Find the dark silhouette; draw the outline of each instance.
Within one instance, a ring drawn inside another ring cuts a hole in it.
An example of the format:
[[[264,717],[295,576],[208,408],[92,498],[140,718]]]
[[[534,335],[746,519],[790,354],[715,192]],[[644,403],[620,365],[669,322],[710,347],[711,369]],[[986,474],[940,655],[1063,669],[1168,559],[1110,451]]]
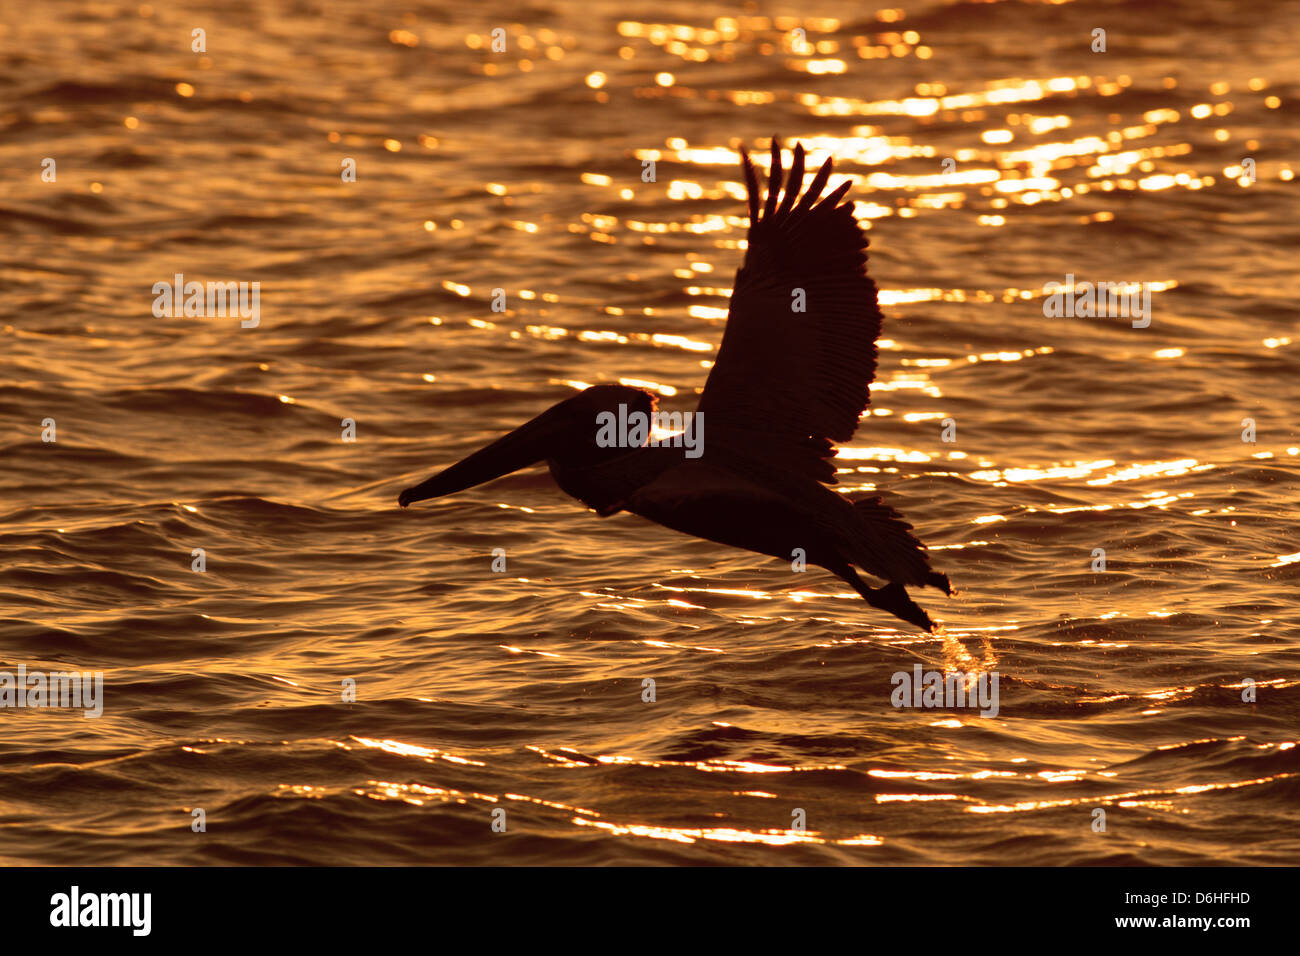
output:
[[[697,458],[686,448],[665,444],[613,447],[598,439],[598,415],[654,415],[655,396],[638,388],[599,384],[561,402],[504,437],[400,495],[400,505],[455,493],[544,460],[560,488],[606,517],[623,509],[693,536],[791,561],[799,548],[806,559],[846,580],[870,604],[928,631],[937,627],[906,592],[905,585],[931,586],[952,595],[948,578],[932,569],[926,551],[899,514],[876,497],[853,502],[825,487],[836,482],[833,443],[852,439],[874,378],[881,319],[874,282],[865,274],[867,240],[852,213],[852,201],[837,206],[851,185],[847,181],[818,202],[833,168],[828,159],[796,205],[804,174],[804,150],[797,144],[783,196],[780,147],[774,137],[766,201],[760,218],[758,181],[748,154],[742,150],[750,219],[747,253],[736,277],[725,335],[696,412],[703,420]],[[873,589],[854,571],[854,566],[888,583]],[[804,298],[807,311],[795,311],[799,296]]]

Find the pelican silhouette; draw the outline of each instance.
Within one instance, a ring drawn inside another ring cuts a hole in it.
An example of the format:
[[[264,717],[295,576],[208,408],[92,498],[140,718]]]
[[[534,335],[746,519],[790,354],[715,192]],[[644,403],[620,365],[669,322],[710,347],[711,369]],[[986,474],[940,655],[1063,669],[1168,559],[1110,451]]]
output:
[[[741,148],[750,223],[746,255],[735,279],[727,326],[695,414],[702,425],[695,449],[644,439],[630,447],[600,440],[598,424],[655,414],[655,396],[643,390],[621,385],[598,385],[585,389],[456,464],[399,494],[399,505],[449,495],[545,460],[559,488],[605,517],[625,510],[689,535],[787,560],[800,556],[845,580],[871,605],[930,632],[938,628],[908,594],[906,586],[931,586],[952,595],[947,576],[932,570],[926,550],[899,514],[876,497],[852,501],[825,486],[835,484],[834,442],[849,442],[870,399],[882,319],[874,282],[866,275],[867,240],[852,213],[853,201],[838,205],[852,184],[847,181],[818,201],[833,169],[828,159],[800,199],[805,159],[802,145],[795,145],[792,167],[783,185],[781,147],[774,136],[766,200],[760,217],[758,181],[749,155]],[[853,566],[887,583],[871,588]],[[804,311],[793,308],[802,296]]]

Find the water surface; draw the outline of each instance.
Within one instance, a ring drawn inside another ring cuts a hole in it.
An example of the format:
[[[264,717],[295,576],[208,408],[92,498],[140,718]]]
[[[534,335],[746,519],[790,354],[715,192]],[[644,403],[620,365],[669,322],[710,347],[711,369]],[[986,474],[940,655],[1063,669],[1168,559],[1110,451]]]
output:
[[[0,666],[103,671],[105,713],[6,709],[0,755],[0,855],[12,862],[61,864],[374,863],[1088,864],[1294,864],[1298,854],[1300,347],[1296,165],[1300,19],[1293,4],[1200,2],[807,4],[583,3],[81,3],[7,4],[0,34],[0,335]],[[961,594],[921,600],[946,631],[925,636],[871,609],[832,576],[684,537],[626,514],[603,521],[558,491],[542,468],[402,512],[396,493],[589,383],[624,381],[656,391],[665,410],[691,410],[718,344],[747,225],[736,151],[778,133],[852,177],[887,320],[871,411],[839,459],[843,492],[879,492],[909,517]],[[891,676],[914,666],[999,673],[999,714],[890,707]],[[260,282],[260,319],[153,316],[153,286],[179,273],[192,280]],[[1044,317],[1044,284],[1076,280],[1150,283],[1153,320]]]

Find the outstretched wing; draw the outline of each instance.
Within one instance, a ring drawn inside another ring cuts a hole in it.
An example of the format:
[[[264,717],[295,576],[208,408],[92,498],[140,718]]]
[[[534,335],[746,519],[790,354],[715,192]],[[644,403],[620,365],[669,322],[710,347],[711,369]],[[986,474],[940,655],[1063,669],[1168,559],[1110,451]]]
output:
[[[802,197],[797,197],[804,177],[804,149],[796,144],[792,167],[783,188],[781,150],[774,136],[767,197],[760,217],[758,180],[748,154],[742,151],[750,218],[747,253],[736,277],[723,341],[699,402],[711,435],[744,444],[748,453],[834,484],[833,443],[851,440],[863,409],[869,404],[869,385],[874,377],[881,320],[875,284],[866,274],[866,237],[852,214],[852,201],[837,206],[851,184],[847,181],[817,202],[833,169],[831,159],[823,165]]]

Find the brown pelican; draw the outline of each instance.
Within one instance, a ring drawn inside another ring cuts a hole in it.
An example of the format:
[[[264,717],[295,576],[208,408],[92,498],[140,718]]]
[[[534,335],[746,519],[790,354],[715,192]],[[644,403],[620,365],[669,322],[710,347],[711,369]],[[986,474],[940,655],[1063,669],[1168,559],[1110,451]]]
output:
[[[621,422],[655,414],[655,396],[643,390],[621,385],[596,385],[576,394],[460,462],[399,494],[401,506],[458,492],[545,460],[559,488],[605,517],[625,510],[686,534],[787,560],[802,557],[847,581],[871,605],[928,631],[937,627],[907,593],[906,586],[928,586],[953,594],[946,575],[933,571],[926,551],[901,516],[877,497],[852,501],[825,486],[836,483],[833,443],[850,441],[869,402],[882,319],[874,282],[866,275],[866,239],[844,197],[851,183],[847,181],[818,201],[833,169],[828,159],[803,195],[804,149],[796,144],[792,168],[783,183],[781,150],[774,136],[766,200],[760,217],[758,181],[748,154],[741,149],[750,218],[746,256],[736,276],[725,333],[696,411],[696,421],[706,425],[696,449],[640,438],[614,447],[599,434],[616,414]],[[873,589],[855,572],[854,566],[886,583]]]

